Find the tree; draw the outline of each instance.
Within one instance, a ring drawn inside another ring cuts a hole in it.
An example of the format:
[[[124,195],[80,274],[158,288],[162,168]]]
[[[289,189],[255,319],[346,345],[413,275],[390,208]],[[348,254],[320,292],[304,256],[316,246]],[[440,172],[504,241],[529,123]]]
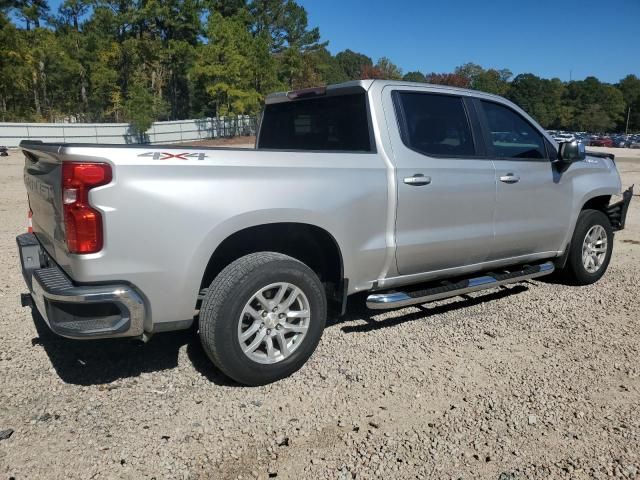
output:
[[[567,105],[573,108],[576,114],[570,126],[581,130],[600,131],[610,130],[623,121],[625,105],[622,92],[611,85],[604,84],[594,77],[590,76],[581,81],[575,81],[567,83],[567,91],[565,97]],[[586,113],[599,115],[600,119],[589,120]],[[600,128],[595,130],[595,124]]]
[[[3,72],[0,76],[0,121],[19,120],[29,119],[29,107],[31,103],[29,99],[31,84],[31,75],[26,60],[29,54],[29,47],[24,38],[14,26],[0,12],[0,72]]]
[[[402,79],[405,81],[414,82],[425,83],[426,79],[424,74],[422,72],[416,71],[412,71],[404,75]]]
[[[361,70],[360,79],[383,79],[384,77],[383,73],[375,66],[364,65]]]
[[[373,64],[371,58],[363,54],[362,54],[348,49],[338,53],[335,57],[342,70],[347,78],[352,80],[361,78],[361,75],[364,67],[371,67]]]
[[[425,75],[426,83],[445,85],[462,88],[470,88],[470,82],[468,78],[462,75],[455,73],[434,73],[436,72]]]
[[[472,83],[472,88],[478,90],[499,95],[505,95],[509,89],[508,79],[512,76],[512,72],[506,69],[499,70],[493,69],[488,69],[480,72],[475,78]]]
[[[40,28],[42,20],[45,20],[49,11],[49,7],[46,0],[19,0],[14,3],[19,15],[22,17],[25,23],[26,30],[31,30],[32,25],[36,28]]]
[[[620,130],[623,130],[627,128],[627,116],[629,120],[628,128],[632,131],[640,130],[640,79],[635,75],[629,75],[620,81],[617,87],[622,93],[625,104],[625,113],[626,115],[620,125]]]
[[[562,105],[562,98],[564,91],[562,84],[543,79],[531,74],[522,74],[515,77],[510,86],[508,98],[525,110],[540,123],[544,126],[548,128],[557,123]]]
[[[573,121],[573,125],[575,129],[583,131],[596,132],[604,132],[608,131],[615,126],[615,121],[610,117],[605,109],[600,104],[591,104],[578,111]]]
[[[79,31],[80,19],[89,11],[90,7],[89,0],[66,0],[59,6],[59,12],[64,21],[71,23],[76,31]]]
[[[401,79],[475,89],[506,96],[521,106],[547,128],[624,130],[628,113],[631,131],[640,129],[640,78],[629,74],[614,86],[592,77],[573,82],[541,78],[529,73],[513,77],[509,69],[489,68],[473,63],[462,64],[452,72],[422,74],[419,70],[405,73],[388,58],[381,58],[375,65],[367,55],[347,49],[333,56],[322,39],[318,28],[310,25],[306,10],[294,0],[62,0],[56,14],[51,16],[47,0],[0,0],[0,121],[133,121],[135,131],[143,131],[150,121],[239,113],[255,113],[260,110],[264,96],[272,92],[341,82],[353,79]]]
[[[126,118],[131,124],[141,143],[146,143],[145,133],[152,125],[157,118],[164,113],[166,106],[162,101],[157,99],[157,97],[140,83],[135,83],[130,90],[127,98],[124,103],[123,110]]]
[[[256,51],[251,33],[246,29],[242,16],[224,17],[218,13],[213,13],[208,19],[207,36],[209,42],[199,48],[198,59],[192,73],[196,81],[205,92],[210,108],[210,113],[214,115],[226,115],[230,113],[254,113],[258,110],[261,96],[250,81],[255,77],[252,72],[255,65],[254,58]]]
[[[468,63],[456,68],[454,73],[459,76],[464,77],[467,81],[470,88],[490,93],[501,95],[506,95],[508,88],[508,79],[512,76],[512,72],[507,69],[491,69],[485,70],[482,66],[472,63]]]
[[[292,0],[253,0],[249,5],[249,10],[251,21],[251,30],[255,36],[265,35],[270,41],[270,49],[272,53],[279,53],[290,47],[305,51],[319,47],[320,33],[318,28],[309,29],[307,13],[305,9]]]
[[[457,67],[454,71],[455,74],[466,79],[470,87],[473,88],[474,83],[479,75],[484,72],[484,68],[477,64],[471,63],[467,63]]]
[[[386,57],[381,57],[375,66],[382,74],[382,78],[390,80],[402,80],[402,71],[399,67],[392,63],[390,59]]]
[[[317,74],[319,80],[314,85],[334,84],[344,82],[351,79],[343,70],[337,58],[331,55],[331,53],[325,48],[323,47],[307,54],[308,65],[307,68],[313,68]],[[307,86],[313,86],[314,84],[307,82]]]
[[[209,5],[207,7],[210,11],[214,11],[221,14],[223,17],[227,17],[237,15],[242,9],[246,8],[246,0],[208,0]]]
[[[402,79],[402,70],[385,57],[381,57],[378,61],[375,66],[365,65],[361,72],[361,79],[375,79],[398,80]]]

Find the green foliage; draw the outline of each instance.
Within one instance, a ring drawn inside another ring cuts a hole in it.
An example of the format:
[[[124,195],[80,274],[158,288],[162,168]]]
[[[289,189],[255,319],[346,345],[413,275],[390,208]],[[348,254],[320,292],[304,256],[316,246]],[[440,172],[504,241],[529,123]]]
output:
[[[153,121],[233,114],[255,114],[260,110],[264,97],[271,92],[362,79],[386,79],[433,83],[474,89],[505,96],[521,106],[547,128],[573,128],[583,130],[624,129],[628,116],[630,130],[640,130],[640,79],[634,75],[627,76],[616,85],[604,84],[594,77],[572,82],[541,78],[529,73],[515,76],[507,69],[486,69],[478,64],[466,63],[447,73],[404,72],[388,58],[380,58],[375,65],[369,56],[347,49],[333,56],[321,39],[319,28],[310,26],[306,10],[294,0],[64,0],[56,11],[51,11],[46,0],[0,0],[0,121],[58,121],[62,120],[131,122],[133,130],[142,136]]]
[[[565,90],[564,85],[557,79],[549,80],[540,78],[532,74],[522,74],[515,77],[511,83],[509,89],[508,98],[520,106],[543,125],[550,127],[560,124],[561,109],[563,105],[562,100]]]
[[[335,57],[342,71],[348,79],[353,80],[361,78],[361,74],[364,67],[371,67],[373,63],[371,58],[363,54],[347,49],[339,53]]]
[[[131,124],[137,134],[142,137],[146,131],[150,128],[153,122],[164,113],[166,106],[163,100],[159,99],[150,91],[142,85],[136,83],[130,89],[126,100],[122,108],[125,117]]]
[[[413,71],[405,74],[402,79],[405,81],[414,82],[418,82],[425,83],[426,81],[425,75],[421,72],[417,71]]]
[[[214,12],[209,17],[207,29],[208,43],[199,49],[196,65],[193,69],[193,77],[199,86],[204,89],[208,104],[212,113],[218,115],[226,115],[230,113],[244,113],[257,111],[259,107],[260,95],[251,83],[251,79],[255,78],[257,72],[254,73],[256,49],[250,32],[245,27],[243,15],[239,14],[229,17],[223,17],[220,13]]]
[[[397,66],[391,62],[391,60],[386,57],[381,57],[378,61],[374,68],[378,69],[381,72],[382,76],[381,78],[391,80],[398,80],[402,79],[402,70]]]
[[[454,73],[466,79],[471,89],[483,91],[499,95],[505,95],[509,89],[508,79],[512,76],[512,72],[507,69],[495,70],[497,69],[490,69],[486,70],[479,65],[472,63],[468,63],[456,68]]]
[[[640,79],[635,75],[629,75],[622,79],[617,86],[622,93],[625,104],[625,112],[626,117],[623,123],[625,128],[627,127],[627,119],[628,121],[628,126],[633,130],[640,130]]]

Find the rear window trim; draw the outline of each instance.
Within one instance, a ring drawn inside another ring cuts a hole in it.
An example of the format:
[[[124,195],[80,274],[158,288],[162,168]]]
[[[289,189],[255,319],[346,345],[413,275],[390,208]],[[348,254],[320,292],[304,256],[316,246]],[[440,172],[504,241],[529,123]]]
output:
[[[455,93],[439,92],[411,89],[395,89],[391,91],[391,96],[398,128],[403,146],[408,149],[423,156],[430,158],[442,158],[478,160],[490,160],[489,156],[483,153],[485,147],[483,143],[479,141],[474,122],[476,112],[471,112],[465,99],[471,98],[468,96]],[[472,155],[447,155],[422,152],[411,146],[408,141],[408,136],[406,116],[400,97],[402,93],[414,93],[426,95],[432,95],[452,97],[460,99],[467,120],[473,143],[475,153]]]
[[[293,100],[286,100],[273,103],[267,103],[260,115],[260,120],[256,137],[256,151],[281,152],[302,152],[332,154],[343,154],[366,155],[377,154],[377,144],[373,124],[370,97],[367,91],[360,86],[355,89],[351,88],[346,88],[343,90],[335,90],[321,96],[314,96]],[[259,147],[265,110],[271,105],[282,103],[296,103],[319,99],[320,98],[330,98],[360,94],[364,95],[366,112],[368,135],[369,133],[369,150],[328,150],[306,149],[290,149]]]

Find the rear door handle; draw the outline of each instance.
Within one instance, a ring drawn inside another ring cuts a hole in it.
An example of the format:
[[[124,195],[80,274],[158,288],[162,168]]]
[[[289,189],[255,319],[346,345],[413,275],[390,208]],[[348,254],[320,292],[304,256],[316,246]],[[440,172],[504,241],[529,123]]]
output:
[[[507,174],[500,177],[500,181],[504,183],[511,184],[512,184],[516,183],[520,181],[520,177],[512,173],[507,173]]]
[[[422,186],[427,185],[431,183],[431,177],[427,176],[425,176],[422,174],[414,174],[414,176],[410,177],[405,177],[403,181],[404,181],[405,184],[413,186]]]

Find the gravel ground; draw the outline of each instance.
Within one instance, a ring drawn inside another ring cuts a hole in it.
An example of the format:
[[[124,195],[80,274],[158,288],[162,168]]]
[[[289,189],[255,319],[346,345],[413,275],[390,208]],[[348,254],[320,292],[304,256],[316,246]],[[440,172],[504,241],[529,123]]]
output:
[[[55,337],[18,302],[24,289],[13,237],[24,230],[26,205],[21,179],[21,156],[0,157],[0,373],[0,478],[176,478],[180,479],[279,478],[486,478],[501,479],[640,477],[640,287],[640,200],[632,202],[627,229],[616,236],[615,254],[608,273],[597,285],[579,288],[534,281],[496,291],[380,314],[365,310],[362,297],[353,299],[346,318],[329,326],[311,362],[293,377],[265,387],[243,388],[229,382],[210,365],[192,332],[158,335],[145,345],[129,341],[75,342]],[[626,184],[640,184],[640,160],[619,161]]]

